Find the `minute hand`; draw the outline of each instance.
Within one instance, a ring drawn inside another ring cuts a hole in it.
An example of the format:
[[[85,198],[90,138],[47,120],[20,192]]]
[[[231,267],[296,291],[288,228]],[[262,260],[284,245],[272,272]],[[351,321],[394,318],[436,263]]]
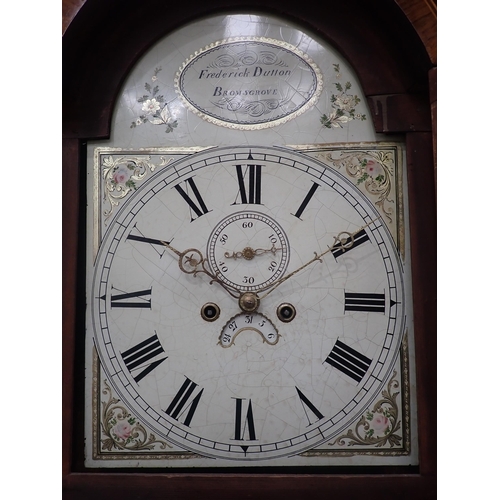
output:
[[[342,250],[344,251],[352,247],[354,243],[354,236],[359,233],[379,218],[372,220],[352,233],[345,231],[340,233],[334,237],[334,244],[321,253],[314,252],[315,257],[310,260],[292,272],[286,275],[273,284],[273,285],[265,294],[260,297],[262,300],[281,284],[311,264],[317,261],[322,262],[321,258],[325,255],[333,250],[336,245],[339,245]],[[348,235],[342,239],[341,235]]]

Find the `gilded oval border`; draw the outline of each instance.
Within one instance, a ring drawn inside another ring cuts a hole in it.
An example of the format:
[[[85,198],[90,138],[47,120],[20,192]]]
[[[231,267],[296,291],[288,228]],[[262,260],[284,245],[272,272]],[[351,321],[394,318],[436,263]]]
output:
[[[308,55],[289,43],[265,37],[233,37],[217,41],[192,54],[183,64],[177,73],[174,81],[175,89],[185,106],[193,113],[210,123],[228,128],[240,130],[258,130],[273,127],[287,122],[297,117],[312,107],[318,100],[323,88],[323,78],[318,66]],[[313,83],[306,97],[289,112],[283,112],[277,117],[273,119],[258,119],[251,123],[247,120],[230,120],[220,114],[210,113],[183,91],[183,77],[192,65],[211,52],[226,45],[239,44],[243,42],[250,42],[262,46],[270,46],[270,48],[287,51],[299,59],[310,68]]]

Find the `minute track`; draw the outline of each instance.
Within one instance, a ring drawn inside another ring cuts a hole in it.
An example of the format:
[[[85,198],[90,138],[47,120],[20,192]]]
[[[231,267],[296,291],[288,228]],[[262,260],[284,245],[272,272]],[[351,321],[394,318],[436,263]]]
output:
[[[337,435],[361,414],[390,375],[400,345],[404,322],[404,297],[399,260],[389,234],[373,206],[357,192],[355,187],[311,158],[277,148],[251,146],[253,161],[262,167],[261,199],[266,205],[234,203],[235,190],[239,190],[236,165],[246,164],[250,148],[228,147],[207,150],[174,165],[177,173],[186,168],[184,177],[169,177],[174,169],[159,171],[124,203],[105,236],[96,262],[95,289],[92,305],[96,345],[113,387],[134,414],[158,437],[189,451],[213,458],[244,463],[285,458],[318,446]],[[251,292],[261,301],[253,316],[262,315],[279,327],[263,333],[275,336],[268,342],[247,325],[237,302],[245,286],[259,286]],[[223,283],[219,255],[242,267],[232,277],[233,285],[225,284],[226,290],[206,285]],[[236,315],[244,322],[236,325],[239,335],[228,339],[226,349],[218,345],[223,327]],[[337,364],[351,360],[363,364],[355,376],[332,365],[334,356]],[[221,312],[214,321],[205,321],[200,312],[205,304],[216,304]],[[145,357],[130,358],[139,353],[141,343],[151,338],[154,331],[162,349],[145,346]],[[291,322],[279,321],[277,309],[287,303],[296,312]],[[197,215],[171,184],[180,185],[202,214]],[[220,252],[209,266],[210,242],[220,244]],[[124,303],[137,303],[150,299],[151,307],[119,307]],[[164,248],[172,258],[160,258],[148,247]],[[207,210],[203,208],[190,183],[195,171],[195,184]],[[251,232],[262,222],[262,242]],[[256,191],[245,183],[247,200]],[[277,259],[289,258],[291,271]],[[254,272],[265,264],[261,278]],[[274,260],[281,274],[274,276]],[[369,318],[359,323],[359,313]],[[234,223],[235,232],[224,231]],[[251,259],[242,257],[246,248]],[[241,403],[240,414],[236,409],[238,399]],[[302,370],[303,363],[314,369]],[[373,290],[373,305],[368,295]],[[351,309],[361,305],[362,312]],[[155,235],[167,235],[167,241]]]

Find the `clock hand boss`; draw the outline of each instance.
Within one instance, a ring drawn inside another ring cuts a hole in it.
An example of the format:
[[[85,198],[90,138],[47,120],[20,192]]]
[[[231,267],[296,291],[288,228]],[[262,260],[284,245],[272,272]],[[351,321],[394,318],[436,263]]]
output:
[[[207,260],[203,255],[201,251],[195,248],[190,248],[181,252],[165,241],[161,241],[161,244],[173,252],[179,257],[178,264],[182,272],[195,276],[199,273],[203,273],[207,275],[211,278],[210,285],[214,282],[218,283],[223,288],[234,298],[239,298],[240,296],[236,291],[229,287],[207,269],[206,264]]]
[[[286,275],[273,284],[267,291],[267,292],[259,298],[262,299],[267,296],[282,283],[301,271],[311,264],[317,261],[322,262],[322,257],[333,250],[336,245],[340,245],[341,251],[345,251],[352,247],[354,243],[354,236],[359,233],[371,224],[382,217],[379,216],[358,229],[355,232],[351,233],[344,231],[335,236],[334,237],[334,243],[332,246],[328,246],[326,250],[319,254],[314,251],[314,257],[310,260],[295,270]],[[342,239],[341,235],[348,235]]]
[[[206,259],[198,249],[192,248],[180,252],[166,242],[162,242],[166,247],[172,250],[175,254],[179,256],[179,266],[181,271],[194,276],[201,272],[207,275],[211,278],[210,284],[216,282],[222,287],[233,297],[238,299],[238,304],[243,312],[252,312],[256,311],[260,303],[260,300],[257,294],[253,292],[248,292],[242,293],[229,287],[224,283],[215,275],[210,272],[206,267]],[[193,269],[186,269],[184,264],[188,264]],[[194,257],[195,253],[199,257]],[[201,270],[197,267],[201,265]]]

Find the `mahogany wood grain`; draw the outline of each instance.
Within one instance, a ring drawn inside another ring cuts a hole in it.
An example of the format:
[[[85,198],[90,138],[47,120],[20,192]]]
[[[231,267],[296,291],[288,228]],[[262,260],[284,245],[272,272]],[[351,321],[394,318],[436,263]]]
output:
[[[420,469],[422,474],[430,474],[436,470],[436,459],[435,450],[437,435],[436,401],[437,397],[436,363],[437,343],[436,319],[437,315],[437,245],[436,202],[434,180],[432,133],[407,133],[407,150],[408,194],[411,242],[411,255],[413,286],[414,327],[416,348],[418,417],[419,423],[419,453],[427,459],[421,463]]]

